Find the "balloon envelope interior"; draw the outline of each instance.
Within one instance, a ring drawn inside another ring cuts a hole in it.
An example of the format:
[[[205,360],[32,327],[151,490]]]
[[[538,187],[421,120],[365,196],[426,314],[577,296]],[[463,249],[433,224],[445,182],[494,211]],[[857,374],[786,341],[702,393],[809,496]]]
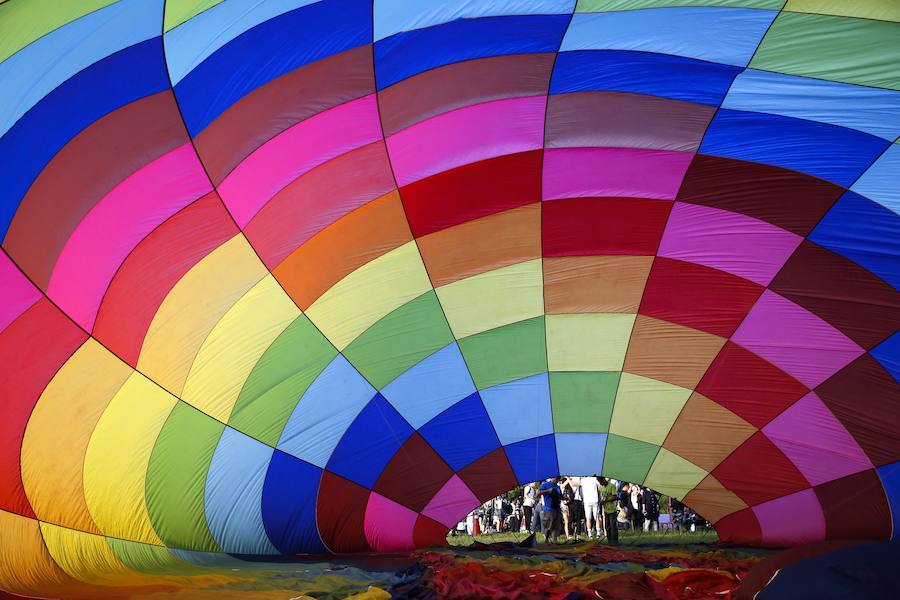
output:
[[[11,0],[0,5],[0,361],[0,551],[16,550],[12,564],[0,561],[0,588],[52,592],[81,579],[88,562],[115,571],[173,571],[210,553],[249,555],[403,550],[442,542],[447,530],[481,502],[518,485],[559,474],[599,474],[645,485],[682,500],[712,522],[722,539],[779,546],[843,538],[890,539],[900,512],[900,144],[900,14],[895,3],[812,0],[589,0],[377,1]]]

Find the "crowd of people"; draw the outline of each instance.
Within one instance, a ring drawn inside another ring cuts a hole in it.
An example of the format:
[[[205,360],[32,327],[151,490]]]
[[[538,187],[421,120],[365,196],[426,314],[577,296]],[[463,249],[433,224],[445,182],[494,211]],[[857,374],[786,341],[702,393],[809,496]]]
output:
[[[656,531],[660,529],[686,530],[709,526],[705,520],[676,499],[661,496],[653,490],[635,484],[597,476],[551,478],[541,482],[534,482],[488,501],[472,512],[457,526],[457,530],[473,535],[508,532],[543,533],[548,543],[558,543],[561,535],[568,541],[581,535],[591,539],[605,538],[608,543],[617,543],[619,530],[626,529],[637,531]]]

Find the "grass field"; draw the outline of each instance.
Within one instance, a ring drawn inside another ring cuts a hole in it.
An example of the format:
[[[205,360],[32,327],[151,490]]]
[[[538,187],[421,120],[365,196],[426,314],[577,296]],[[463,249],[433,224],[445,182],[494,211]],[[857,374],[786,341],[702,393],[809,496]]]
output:
[[[718,542],[718,537],[714,530],[705,530],[693,532],[679,532],[675,531],[655,532],[633,532],[627,531],[620,531],[620,545],[627,546],[636,546],[648,544],[680,544],[713,543]],[[506,542],[519,542],[525,539],[528,534],[520,532],[483,535],[474,537],[467,535],[448,536],[448,542],[452,545],[469,545],[475,540],[483,543]],[[544,537],[541,533],[537,535],[538,544],[544,543]],[[578,541],[586,541],[584,536],[579,536]],[[560,537],[560,542],[564,542],[564,537]]]

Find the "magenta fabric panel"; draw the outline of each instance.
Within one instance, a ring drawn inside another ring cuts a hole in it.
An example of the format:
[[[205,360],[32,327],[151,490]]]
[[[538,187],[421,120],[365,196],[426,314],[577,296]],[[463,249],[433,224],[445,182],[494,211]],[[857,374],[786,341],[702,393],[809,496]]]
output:
[[[0,333],[4,330],[8,325],[40,299],[41,293],[25,276],[5,253],[0,253],[0,288],[3,292],[4,301],[0,306]]]
[[[811,543],[824,540],[826,531],[824,514],[815,492],[809,488],[798,492],[757,505],[752,508],[761,526],[763,544],[777,545]]]
[[[413,532],[418,513],[375,492],[371,491],[366,508],[364,529],[367,541],[374,550],[382,552],[405,550],[413,546]]]

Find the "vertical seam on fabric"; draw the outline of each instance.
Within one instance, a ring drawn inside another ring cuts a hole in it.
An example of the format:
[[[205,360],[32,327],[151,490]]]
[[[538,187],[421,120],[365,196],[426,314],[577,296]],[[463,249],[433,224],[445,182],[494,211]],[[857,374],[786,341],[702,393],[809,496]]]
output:
[[[549,336],[544,263],[543,231],[544,225],[544,173],[545,157],[547,149],[547,116],[556,64],[564,41],[577,9],[578,0],[573,0],[572,11],[569,15],[568,21],[563,31],[552,62],[548,77],[543,119],[540,167],[539,196],[540,207],[539,228],[539,236],[541,275],[545,361],[547,377],[547,394],[550,411],[551,434],[554,448],[557,475],[562,475],[556,439],[554,408],[552,395],[551,376],[549,365]],[[539,454],[539,444],[535,442],[535,466],[537,469]],[[536,436],[536,440],[543,436]]]

